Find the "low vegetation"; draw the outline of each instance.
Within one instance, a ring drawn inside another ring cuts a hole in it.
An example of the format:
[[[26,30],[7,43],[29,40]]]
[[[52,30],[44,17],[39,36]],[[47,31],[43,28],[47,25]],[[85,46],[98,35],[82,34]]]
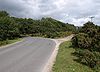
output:
[[[70,40],[69,42],[65,42],[60,45],[58,53],[55,64],[54,65],[52,70],[54,71],[52,72],[94,72],[92,69],[87,66],[83,65],[82,64],[77,62],[76,60],[78,57],[73,54],[76,50],[72,47],[72,44]]]
[[[91,22],[86,22],[88,23],[84,24],[84,26],[80,28],[79,33],[74,36],[76,37],[73,37],[72,42],[73,46],[75,49],[75,53],[74,54],[78,57],[77,62],[78,62],[87,66],[93,69],[95,70],[93,71],[100,72],[100,26],[98,26],[94,24]]]
[[[21,41],[23,39],[19,38],[15,38],[17,39],[9,40],[0,41],[0,46],[6,45],[9,44],[14,43],[18,41]]]
[[[64,42],[64,43],[60,45],[60,48],[57,56],[56,61],[53,68],[53,72],[100,72],[100,26],[98,26],[92,23],[92,22],[88,22],[84,24],[84,26],[79,28],[79,30],[78,30],[76,35],[72,38],[71,42]]]

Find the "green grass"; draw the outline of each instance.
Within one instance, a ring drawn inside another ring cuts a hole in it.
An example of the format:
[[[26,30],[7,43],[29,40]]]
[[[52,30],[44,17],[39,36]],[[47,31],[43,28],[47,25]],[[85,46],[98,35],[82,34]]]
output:
[[[57,56],[56,61],[53,67],[53,72],[95,72],[90,68],[75,61],[73,60],[76,59],[78,58],[74,56],[73,56],[72,52],[73,54],[75,50],[76,49],[72,48],[70,40],[69,42],[65,42],[60,45],[60,48]]]
[[[0,46],[4,46],[5,45],[14,43],[18,41],[22,40],[22,38],[15,38],[17,39],[10,40],[0,41]]]

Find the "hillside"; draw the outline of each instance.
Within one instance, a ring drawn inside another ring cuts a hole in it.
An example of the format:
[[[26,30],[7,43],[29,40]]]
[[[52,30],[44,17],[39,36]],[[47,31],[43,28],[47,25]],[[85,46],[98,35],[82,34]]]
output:
[[[28,35],[33,36],[38,36],[52,38],[59,37],[63,37],[68,35],[74,32],[75,32],[76,28],[75,26],[70,24],[66,24],[52,18],[43,18],[40,20],[34,20],[30,18],[18,18],[10,16],[6,11],[0,11],[0,40],[13,39],[19,37]]]

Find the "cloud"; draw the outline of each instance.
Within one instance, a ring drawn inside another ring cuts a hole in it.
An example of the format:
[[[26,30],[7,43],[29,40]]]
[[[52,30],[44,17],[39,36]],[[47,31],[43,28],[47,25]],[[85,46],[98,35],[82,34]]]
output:
[[[84,1],[80,0],[16,0],[18,1],[14,0],[0,0],[0,10],[5,10],[9,12],[12,16],[20,17],[24,17],[36,19],[39,19],[43,17],[51,17],[61,21],[71,23],[77,26],[81,26],[86,22],[90,20],[89,17],[91,16],[95,16],[94,22],[99,25],[100,25],[100,20],[99,22],[100,16],[100,0],[82,0]]]

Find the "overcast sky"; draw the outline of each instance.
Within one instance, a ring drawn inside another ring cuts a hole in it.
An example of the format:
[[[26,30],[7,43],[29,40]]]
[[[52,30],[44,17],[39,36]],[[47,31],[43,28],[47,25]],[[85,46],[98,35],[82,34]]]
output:
[[[51,17],[58,20],[63,21],[61,22],[71,23],[77,26],[81,26],[86,22],[90,20],[89,16],[90,17],[93,16],[96,18],[93,21],[98,25],[100,25],[100,0],[0,0],[0,10],[6,10],[9,14],[10,12],[10,15],[18,17],[24,17],[28,18],[39,19],[43,17]]]

